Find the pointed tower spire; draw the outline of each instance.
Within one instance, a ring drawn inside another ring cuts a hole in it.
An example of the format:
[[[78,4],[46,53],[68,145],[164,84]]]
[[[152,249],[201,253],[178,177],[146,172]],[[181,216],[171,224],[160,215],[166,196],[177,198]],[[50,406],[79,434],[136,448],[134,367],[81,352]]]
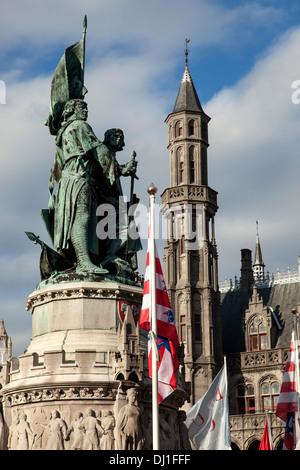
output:
[[[175,113],[184,111],[191,112],[203,112],[203,110],[195,88],[189,71],[188,64],[188,53],[189,53],[187,45],[190,41],[186,39],[185,48],[186,63],[184,72],[179,90],[173,111]]]
[[[188,67],[188,52],[186,43],[186,61],[184,73],[173,112],[166,117],[168,128],[168,144],[170,164],[170,187],[165,189],[161,197],[163,206],[168,208],[168,219],[169,236],[166,240],[164,254],[164,268],[166,285],[173,310],[178,333],[184,349],[185,380],[191,383],[192,396],[190,401],[195,404],[208,388],[223,361],[221,346],[220,294],[218,288],[218,257],[215,233],[215,215],[218,209],[217,202],[217,192],[208,186],[208,125],[210,118],[202,109]],[[199,232],[191,234],[189,229],[193,226],[197,231],[198,223],[202,227]],[[203,242],[191,248],[191,240],[199,241],[201,236]],[[182,231],[178,230],[178,213],[182,214],[180,224]],[[194,372],[200,370],[204,372],[200,374]]]
[[[258,228],[258,221],[256,221],[256,245],[254,261],[253,267],[254,273],[254,281],[257,282],[263,282],[264,280],[264,268],[265,266],[263,261],[262,254],[259,237]]]

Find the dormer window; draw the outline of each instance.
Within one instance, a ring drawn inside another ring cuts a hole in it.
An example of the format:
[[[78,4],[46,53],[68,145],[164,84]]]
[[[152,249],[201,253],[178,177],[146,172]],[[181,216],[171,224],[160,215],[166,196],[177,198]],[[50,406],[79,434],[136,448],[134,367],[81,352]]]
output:
[[[263,350],[267,349],[267,330],[264,319],[260,316],[258,315],[254,317],[254,318],[249,326],[250,344],[251,351],[256,351]]]
[[[252,297],[249,301],[249,308],[245,310],[244,324],[245,330],[245,341],[246,351],[262,351],[272,348],[276,330],[279,326],[273,321],[271,309],[263,305],[263,299],[259,295],[257,286],[254,286]]]

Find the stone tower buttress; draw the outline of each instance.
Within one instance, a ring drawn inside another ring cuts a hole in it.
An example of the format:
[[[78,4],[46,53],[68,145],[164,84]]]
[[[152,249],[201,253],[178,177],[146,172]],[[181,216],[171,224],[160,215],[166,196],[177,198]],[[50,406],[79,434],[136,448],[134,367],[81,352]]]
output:
[[[208,186],[208,125],[210,118],[203,110],[186,63],[186,65],[173,111],[166,118],[168,129],[168,144],[170,163],[170,186],[162,193],[162,207],[168,219],[168,233],[164,253],[164,269],[166,284],[174,314],[179,338],[184,348],[183,363],[186,381],[191,383],[191,403],[196,402],[206,391],[222,363],[221,327],[220,314],[220,296],[218,286],[218,258],[215,234],[214,218],[217,211],[217,192]]]

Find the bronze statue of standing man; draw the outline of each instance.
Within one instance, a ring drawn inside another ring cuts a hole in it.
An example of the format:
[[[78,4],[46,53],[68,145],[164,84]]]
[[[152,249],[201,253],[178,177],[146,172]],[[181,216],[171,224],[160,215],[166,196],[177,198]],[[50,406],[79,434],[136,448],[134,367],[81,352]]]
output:
[[[80,274],[106,275],[114,263],[117,268],[113,274],[120,272],[133,274],[137,266],[127,259],[133,260],[141,245],[139,238],[132,244],[128,243],[128,229],[126,237],[110,240],[103,242],[97,236],[97,208],[100,204],[109,203],[118,211],[119,198],[123,195],[119,176],[135,176],[137,164],[134,157],[125,165],[121,165],[117,162],[115,154],[124,148],[124,135],[120,129],[111,129],[105,132],[104,143],[98,139],[87,121],[88,109],[83,97],[87,91],[83,84],[85,47],[86,18],[82,40],[67,49],[57,67],[52,80],[50,110],[47,123],[50,133],[56,136],[56,152],[49,183],[50,198],[47,210],[41,211],[56,254],[61,255],[61,259],[68,261],[68,265],[76,266],[76,272]],[[54,194],[54,187],[56,182],[59,186]],[[105,270],[102,266],[103,260],[105,264]],[[57,260],[53,255],[51,259]]]

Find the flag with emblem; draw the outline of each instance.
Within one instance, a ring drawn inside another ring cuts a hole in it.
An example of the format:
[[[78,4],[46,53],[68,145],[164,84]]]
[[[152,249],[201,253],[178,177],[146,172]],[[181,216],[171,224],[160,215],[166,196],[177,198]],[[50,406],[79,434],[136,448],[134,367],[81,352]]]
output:
[[[155,245],[155,262],[156,284],[156,296],[157,328],[157,350],[153,352],[151,337],[148,333],[148,353],[149,375],[152,378],[152,354],[158,354],[158,399],[159,403],[177,388],[175,374],[178,369],[178,361],[176,352],[176,348],[179,346],[179,342],[173,312],[170,303],[158,254]],[[150,259],[150,244],[148,240],[148,246],[144,284],[143,297],[140,319],[141,328],[142,328],[150,333],[152,329],[150,312],[151,292]]]
[[[231,450],[231,443],[229,421],[228,388],[226,365],[226,361],[222,368],[216,376],[204,396],[192,407],[187,411],[185,424],[188,430],[189,437],[193,444],[197,450]]]
[[[177,388],[175,372],[178,370],[178,361],[176,351],[174,347],[173,342],[161,336],[157,336],[157,347],[159,356],[158,369],[158,402],[160,403]],[[150,336],[148,333],[148,345],[149,367],[149,374],[152,378],[152,354],[156,352],[153,349],[151,343]]]
[[[294,332],[293,332],[288,356],[283,377],[280,393],[276,410],[276,416],[286,423],[286,428],[283,446],[283,450],[294,450],[296,445],[295,416],[298,410],[297,401],[296,378],[296,353]]]
[[[175,349],[179,346],[179,342],[172,309],[170,304],[159,257],[155,246],[156,262],[156,293],[157,307],[156,305],[157,313],[157,331],[159,335],[172,341]],[[146,264],[146,269],[144,281],[143,299],[140,320],[140,324],[143,329],[147,331],[151,331],[150,304],[150,284],[151,280],[150,273],[150,261],[149,242],[148,244],[148,248]]]

